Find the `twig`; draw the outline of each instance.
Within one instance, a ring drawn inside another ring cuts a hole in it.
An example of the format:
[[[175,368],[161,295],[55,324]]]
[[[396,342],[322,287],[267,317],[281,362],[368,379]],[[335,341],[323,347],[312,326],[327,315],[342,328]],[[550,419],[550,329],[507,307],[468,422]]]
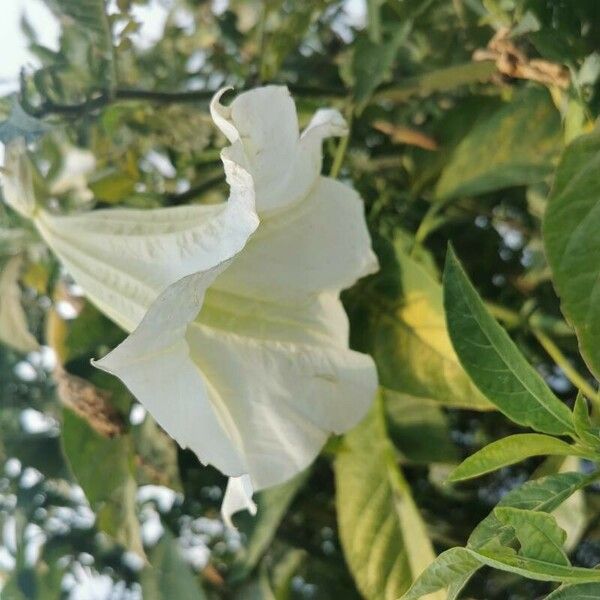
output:
[[[217,90],[203,90],[171,92],[122,88],[117,88],[112,94],[106,93],[101,93],[80,103],[70,104],[59,103],[46,99],[37,107],[27,106],[29,114],[37,118],[53,115],[60,115],[69,117],[78,117],[103,108],[117,101],[142,100],[161,104],[178,103],[206,103],[213,97]],[[343,98],[348,94],[344,89],[320,88],[300,85],[288,84],[288,87],[293,94],[307,97],[328,99]],[[248,86],[241,86],[240,91],[246,90]]]
[[[341,169],[346,153],[353,123],[354,108],[351,104],[348,113],[349,113],[348,120],[348,133],[340,139],[330,172],[330,178],[337,178]]]
[[[547,353],[561,369],[570,382],[595,404],[598,409],[600,401],[598,393],[578,372],[571,364],[568,359],[551,339],[544,333],[535,327],[530,330]]]

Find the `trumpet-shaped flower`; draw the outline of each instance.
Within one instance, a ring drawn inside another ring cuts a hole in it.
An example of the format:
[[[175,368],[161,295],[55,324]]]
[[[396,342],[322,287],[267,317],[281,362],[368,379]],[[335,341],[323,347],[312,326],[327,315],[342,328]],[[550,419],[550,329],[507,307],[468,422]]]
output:
[[[208,270],[182,279],[161,295],[132,335],[96,365],[120,377],[170,434],[206,461],[231,477],[223,504],[224,517],[243,508],[253,509],[251,492],[288,480],[312,462],[331,433],[342,433],[360,421],[374,397],[377,381],[373,360],[348,348],[348,324],[338,292],[377,268],[359,196],[349,187],[321,175],[321,143],[325,136],[344,133],[345,123],[337,111],[319,111],[300,137],[294,104],[285,88],[267,87],[242,94],[226,109],[216,96],[211,107],[214,120],[232,143],[221,155],[252,174],[261,224],[244,248],[223,271]]]
[[[23,216],[32,220],[43,239],[61,260],[71,275],[84,290],[87,297],[104,313],[129,332],[137,326],[152,303],[163,290],[186,275],[212,268],[228,260],[241,250],[258,225],[252,179],[249,174],[234,163],[224,159],[224,167],[231,190],[230,199],[226,203],[146,210],[132,209],[106,209],[67,215],[54,214],[36,205],[31,164],[22,140],[16,140],[7,147],[2,178],[4,198],[8,205]],[[82,170],[77,168],[74,179],[78,188],[86,188]],[[73,189],[67,174],[63,173],[60,178],[62,189]],[[76,155],[86,157],[85,152]],[[56,193],[53,187],[48,192]]]
[[[119,377],[172,437],[230,477],[223,505],[224,518],[245,507],[253,511],[252,492],[286,481],[311,464],[330,434],[345,432],[361,419],[372,401],[378,380],[371,358],[348,349],[348,323],[338,293],[377,268],[364,218],[362,201],[352,188],[320,175],[322,139],[345,132],[345,122],[336,110],[319,110],[300,136],[296,111],[286,88],[270,86],[241,94],[226,108],[217,94],[211,106],[213,119],[232,144],[221,153],[232,192],[228,203],[146,211],[113,209],[63,217],[27,207],[40,233],[95,304],[132,334],[96,365]]]

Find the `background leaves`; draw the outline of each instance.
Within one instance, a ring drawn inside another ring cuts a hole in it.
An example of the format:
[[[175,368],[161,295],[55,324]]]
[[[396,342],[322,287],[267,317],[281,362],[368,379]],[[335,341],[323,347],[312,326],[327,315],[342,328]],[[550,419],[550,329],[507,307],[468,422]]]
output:
[[[600,242],[597,232],[600,225],[600,190],[596,174],[600,158],[600,135],[592,134],[576,140],[566,149],[557,171],[544,222],[544,242],[563,310],[576,328],[582,353],[595,376],[600,377],[600,349],[597,341],[600,334]]]

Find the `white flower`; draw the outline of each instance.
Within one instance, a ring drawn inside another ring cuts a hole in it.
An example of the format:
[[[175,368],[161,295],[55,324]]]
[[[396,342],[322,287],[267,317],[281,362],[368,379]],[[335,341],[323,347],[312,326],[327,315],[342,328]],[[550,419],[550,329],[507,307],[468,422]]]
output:
[[[32,219],[42,238],[57,255],[90,300],[108,316],[127,331],[132,331],[161,292],[184,276],[221,265],[242,249],[250,235],[258,225],[258,218],[255,212],[253,184],[250,175],[235,164],[225,160],[224,165],[231,191],[230,201],[213,205],[197,205],[149,210],[127,209],[105,209],[64,216],[54,214],[36,205],[30,165],[23,143],[13,143],[7,150],[5,166],[2,175],[3,190],[6,203],[23,216]]]
[[[257,209],[262,220],[258,230],[226,269],[209,269],[184,278],[167,289],[151,307],[139,326],[120,346],[96,364],[121,378],[156,419],[181,445],[190,447],[203,463],[210,463],[231,477],[222,509],[226,519],[241,507],[253,510],[251,492],[287,481],[312,462],[331,433],[342,433],[360,421],[371,403],[378,383],[372,358],[348,349],[348,321],[338,297],[341,290],[377,268],[364,218],[362,200],[350,187],[320,175],[322,138],[345,131],[342,117],[335,111],[319,111],[305,132],[299,137],[295,107],[286,88],[268,87],[241,94],[228,109],[220,105],[218,95],[212,103],[213,118],[233,144],[222,152],[223,161],[232,161],[252,175],[255,183]]]
[[[373,400],[378,381],[372,358],[348,349],[348,321],[338,296],[340,291],[378,268],[365,222],[362,200],[352,188],[320,175],[323,138],[346,133],[345,121],[336,110],[318,110],[306,130],[299,136],[296,110],[286,88],[269,86],[239,95],[229,107],[221,106],[219,93],[210,105],[213,118],[232,144],[221,153],[231,191],[229,202],[218,205],[142,210],[107,209],[66,216],[54,215],[38,207],[24,177],[20,187],[33,198],[20,212],[32,218],[40,233],[93,303],[132,335],[96,365],[118,376],[166,431],[183,446],[191,448],[203,463],[210,463],[230,477],[223,505],[224,518],[245,507],[253,512],[252,492],[289,480],[313,461],[331,433],[342,433],[360,421]],[[10,202],[18,211],[22,204]]]
[[[31,218],[35,210],[35,198],[31,165],[27,156],[25,139],[18,138],[5,145],[5,162],[2,171],[2,187],[4,202],[23,217]]]

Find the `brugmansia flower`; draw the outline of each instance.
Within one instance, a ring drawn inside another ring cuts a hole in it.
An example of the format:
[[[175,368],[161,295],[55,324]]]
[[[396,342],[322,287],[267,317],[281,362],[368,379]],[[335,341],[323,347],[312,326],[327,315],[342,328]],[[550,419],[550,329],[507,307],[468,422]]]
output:
[[[337,110],[318,111],[305,131],[299,135],[296,111],[286,87],[265,87],[239,95],[228,108],[220,104],[220,93],[211,104],[213,119],[232,144],[221,152],[232,194],[226,205],[147,211],[108,210],[64,217],[45,214],[35,217],[37,227],[93,302],[132,333],[121,345],[95,364],[119,377],[172,437],[230,477],[223,505],[224,518],[245,507],[253,511],[252,492],[282,483],[310,465],[331,433],[342,433],[359,422],[373,400],[377,384],[376,371],[371,358],[348,348],[348,323],[338,293],[377,268],[359,196],[349,187],[320,175],[323,138],[345,133],[345,123]],[[253,235],[252,205],[255,196],[260,225]]]
[[[24,141],[16,140],[7,146],[2,179],[5,202],[23,216],[32,220],[41,236],[60,259],[71,275],[84,290],[87,297],[108,316],[127,331],[134,330],[152,303],[163,290],[186,275],[214,267],[228,260],[243,248],[248,238],[258,225],[252,180],[249,174],[230,161],[224,160],[224,167],[231,190],[230,200],[221,204],[203,206],[199,205],[147,210],[113,209],[90,211],[65,216],[54,214],[37,206],[33,182],[33,168],[27,156]],[[58,177],[61,190],[82,190],[87,186],[81,181],[82,173],[78,167],[71,182],[65,172]],[[48,194],[58,193],[51,182]]]
[[[261,226],[224,271],[207,270],[183,279],[162,294],[134,333],[97,365],[121,378],[172,436],[230,477],[222,512],[227,516],[244,507],[252,509],[251,492],[284,482],[312,463],[330,434],[344,432],[360,421],[371,403],[378,383],[372,358],[348,349],[348,324],[338,292],[377,268],[364,218],[362,200],[350,187],[320,175],[323,137],[344,132],[344,122],[337,111],[319,111],[300,137],[295,108],[286,87],[266,87],[242,94],[226,109],[216,96],[211,107],[214,120],[231,142],[221,156],[252,174]]]

